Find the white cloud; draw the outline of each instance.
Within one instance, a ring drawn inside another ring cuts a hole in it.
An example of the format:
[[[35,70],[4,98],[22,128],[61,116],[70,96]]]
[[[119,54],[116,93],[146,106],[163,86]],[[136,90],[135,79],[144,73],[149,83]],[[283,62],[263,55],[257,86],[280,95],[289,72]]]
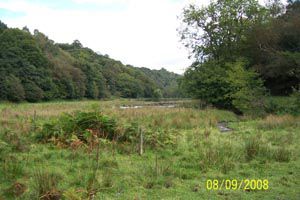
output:
[[[176,30],[180,23],[177,18],[185,4],[192,1],[184,0],[115,0],[73,0],[76,4],[96,3],[97,5],[117,3],[126,5],[126,8],[118,11],[97,11],[97,9],[88,10],[86,9],[56,9],[37,4],[30,3],[24,0],[12,0],[8,2],[0,2],[0,8],[4,8],[10,10],[23,12],[27,15],[17,18],[6,19],[3,21],[12,27],[17,27],[21,28],[26,25],[32,30],[37,29],[47,35],[56,42],[71,42],[75,39],[79,39],[83,45],[91,48],[104,54],[108,54],[113,58],[120,60],[125,64],[129,64],[140,67],[145,67],[159,69],[163,67],[171,71],[179,73],[183,73],[184,69],[191,64],[191,60],[189,60],[187,51],[180,43],[178,34]]]

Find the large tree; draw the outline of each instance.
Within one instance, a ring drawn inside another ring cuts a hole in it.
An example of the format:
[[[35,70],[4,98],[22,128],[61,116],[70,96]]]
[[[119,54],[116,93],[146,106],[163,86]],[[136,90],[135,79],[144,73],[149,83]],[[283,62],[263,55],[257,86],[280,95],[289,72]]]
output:
[[[245,35],[254,25],[267,19],[267,10],[259,4],[257,0],[213,0],[208,6],[199,8],[195,5],[191,5],[184,10],[183,15],[183,24],[180,31],[184,45],[191,49],[191,53],[199,60],[204,61],[202,60],[214,59],[220,61],[224,60],[229,61],[233,61],[238,56],[241,49],[241,45],[245,40]]]
[[[264,79],[266,85],[274,95],[286,95],[291,93],[295,87],[298,87],[300,82],[300,1],[291,1],[286,8],[286,12],[283,14],[278,16],[266,24],[261,25],[257,25],[248,33],[247,40],[245,47],[244,57],[247,57],[250,62],[250,65],[258,71]]]

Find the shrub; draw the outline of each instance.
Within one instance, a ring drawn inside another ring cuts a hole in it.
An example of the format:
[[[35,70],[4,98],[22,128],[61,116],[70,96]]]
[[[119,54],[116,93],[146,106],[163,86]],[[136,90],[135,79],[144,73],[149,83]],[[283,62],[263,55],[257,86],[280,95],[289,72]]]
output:
[[[265,107],[266,112],[271,114],[284,115],[288,114],[291,115],[299,115],[300,113],[300,92],[295,91],[290,97],[283,97],[279,96],[275,97],[270,97],[266,98],[266,102]]]
[[[292,115],[293,114],[296,115],[300,115],[300,86],[299,84],[299,88],[298,90],[294,90],[293,94],[291,96],[293,99],[293,104],[292,104],[294,108],[293,111]]]
[[[119,141],[121,141],[126,142],[124,141],[131,142],[137,142],[137,140],[139,137],[139,127],[138,123],[134,122],[132,123],[127,125],[127,124],[124,125],[124,129],[123,134],[119,137]]]
[[[177,145],[177,139],[178,135],[172,132],[170,132],[166,130],[159,129],[153,132],[154,131],[151,131],[145,132],[145,143],[149,145],[153,148],[160,149],[158,148],[163,148],[167,146],[176,147]]]
[[[112,140],[117,138],[117,127],[116,122],[114,119],[104,115],[98,112],[78,112],[71,114],[64,114],[58,119],[52,122],[44,124],[40,133],[35,137],[40,141],[48,142],[50,138],[54,138],[65,143],[69,143],[71,141],[72,135],[76,134],[76,137],[83,141],[87,142],[91,135],[94,135],[98,137],[105,138]]]

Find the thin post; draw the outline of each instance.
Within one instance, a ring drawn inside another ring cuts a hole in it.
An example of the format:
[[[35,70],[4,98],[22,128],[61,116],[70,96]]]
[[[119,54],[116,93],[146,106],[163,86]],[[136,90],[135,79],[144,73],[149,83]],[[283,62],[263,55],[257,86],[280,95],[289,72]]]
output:
[[[139,128],[140,140],[139,150],[139,154],[142,155],[143,153],[143,133],[141,128]]]
[[[34,132],[36,129],[36,120],[37,114],[35,109],[34,111],[33,122],[33,126]]]

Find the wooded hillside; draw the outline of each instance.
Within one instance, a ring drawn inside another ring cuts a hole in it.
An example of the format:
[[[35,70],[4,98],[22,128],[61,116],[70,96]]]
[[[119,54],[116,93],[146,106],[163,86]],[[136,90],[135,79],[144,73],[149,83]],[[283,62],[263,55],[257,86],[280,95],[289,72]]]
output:
[[[88,98],[93,99],[114,97],[135,98],[143,97],[148,98],[154,97],[154,91],[160,90],[165,97],[178,97],[177,80],[180,76],[174,73],[170,73],[164,69],[158,70],[152,70],[144,68],[137,68],[129,65],[125,65],[118,61],[110,58],[106,55],[99,55],[92,50],[84,47],[77,39],[71,44],[58,44],[51,40],[45,35],[36,29],[32,35],[26,26],[23,30],[12,28],[8,28],[2,21],[0,24],[0,100],[7,100],[16,102],[26,100],[30,102],[35,102],[43,100],[62,99],[75,99]]]

